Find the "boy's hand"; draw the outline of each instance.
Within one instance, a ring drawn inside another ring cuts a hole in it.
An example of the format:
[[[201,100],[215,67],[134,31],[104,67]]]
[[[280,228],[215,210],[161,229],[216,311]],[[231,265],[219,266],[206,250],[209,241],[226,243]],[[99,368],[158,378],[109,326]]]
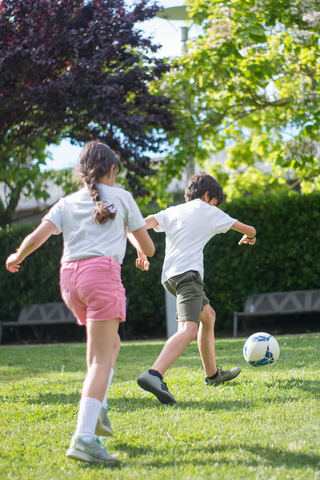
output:
[[[238,245],[245,244],[254,245],[256,242],[256,238],[254,238],[250,240],[247,236],[248,235],[243,235],[243,236],[239,242],[238,241]]]
[[[13,254],[9,256],[6,261],[6,269],[12,273],[18,272],[20,267],[19,263],[20,264],[22,260],[18,259],[17,255],[15,254]]]
[[[140,252],[136,252],[138,253],[138,257],[136,260],[136,267],[141,270],[144,271],[148,271],[149,269],[149,262],[146,256]]]

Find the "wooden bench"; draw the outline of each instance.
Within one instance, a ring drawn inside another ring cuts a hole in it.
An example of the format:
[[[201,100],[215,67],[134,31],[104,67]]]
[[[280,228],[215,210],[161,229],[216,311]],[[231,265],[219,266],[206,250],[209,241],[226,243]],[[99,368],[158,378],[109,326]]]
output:
[[[239,318],[270,316],[295,314],[300,313],[320,312],[320,290],[307,290],[305,291],[277,292],[258,294],[254,294],[247,297],[243,312],[234,312],[233,337],[237,338],[238,322]],[[247,333],[247,327],[245,321],[243,321],[245,333]]]
[[[17,321],[11,322],[0,322],[0,345],[2,338],[2,332],[4,327],[12,327],[15,329],[19,343],[21,341],[20,333],[19,331],[20,327],[30,326],[37,339],[42,340],[42,337],[36,326],[65,324],[70,323],[76,323],[77,321],[71,310],[62,302],[53,302],[55,303],[39,304],[33,304],[23,308],[21,310]],[[124,322],[121,322],[119,328],[119,332],[122,339],[126,340],[127,336]],[[126,301],[126,309],[128,308],[129,300],[128,298]]]

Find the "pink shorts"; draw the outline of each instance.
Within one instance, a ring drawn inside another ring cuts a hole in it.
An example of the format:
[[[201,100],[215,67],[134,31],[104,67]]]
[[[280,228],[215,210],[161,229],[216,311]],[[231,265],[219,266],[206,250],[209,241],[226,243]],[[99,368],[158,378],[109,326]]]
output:
[[[126,319],[126,301],[125,290],[122,283],[121,276],[121,267],[115,259],[100,256],[77,261],[63,263],[60,272],[60,285],[62,298],[68,307],[77,318],[79,324],[84,325],[88,321],[102,321],[117,318],[123,323]]]

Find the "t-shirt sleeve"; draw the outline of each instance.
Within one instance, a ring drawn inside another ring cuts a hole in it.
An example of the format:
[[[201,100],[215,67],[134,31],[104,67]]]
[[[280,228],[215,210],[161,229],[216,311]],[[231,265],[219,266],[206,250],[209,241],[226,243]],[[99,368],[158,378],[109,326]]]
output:
[[[55,233],[53,234],[57,235],[59,234],[63,231],[62,218],[62,205],[63,199],[60,199],[49,211],[43,218],[42,221],[48,220],[53,223],[56,227],[57,229]]]
[[[164,210],[159,212],[156,214],[151,215],[155,218],[159,225],[158,226],[154,228],[154,231],[159,233],[160,232],[166,232],[167,228],[167,219],[166,210]]]
[[[126,201],[127,200],[128,201],[127,208],[126,216],[125,220],[125,224],[128,228],[128,232],[133,232],[146,225],[146,223],[140,211],[138,206],[133,198],[129,192],[128,193]]]
[[[217,208],[216,210],[215,225],[215,234],[224,233],[226,233],[233,225],[237,220],[231,217],[227,214],[221,210]]]

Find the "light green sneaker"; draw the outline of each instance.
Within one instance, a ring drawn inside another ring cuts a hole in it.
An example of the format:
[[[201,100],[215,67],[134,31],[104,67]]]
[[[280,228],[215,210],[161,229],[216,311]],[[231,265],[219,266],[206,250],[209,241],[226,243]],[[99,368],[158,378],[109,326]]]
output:
[[[96,427],[95,434],[98,435],[105,436],[110,437],[108,436],[113,436],[114,432],[112,428],[110,420],[107,413],[108,411],[108,405],[106,408],[102,407],[99,416]]]
[[[90,442],[86,442],[79,436],[73,436],[71,442],[70,447],[65,455],[69,458],[76,460],[93,463],[97,463],[101,464],[107,462],[115,462],[119,461],[117,457],[109,454],[105,446],[102,445],[97,438]]]

